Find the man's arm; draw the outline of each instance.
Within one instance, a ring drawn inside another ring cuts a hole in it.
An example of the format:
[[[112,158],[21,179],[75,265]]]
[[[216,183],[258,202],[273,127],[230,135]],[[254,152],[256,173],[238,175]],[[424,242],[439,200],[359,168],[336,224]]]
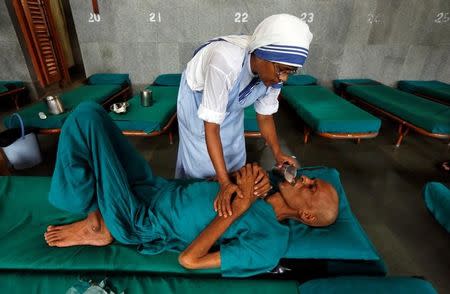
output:
[[[255,175],[253,173],[253,168],[251,164],[248,164],[237,173],[237,182],[240,188],[243,190],[244,198],[235,198],[232,204],[234,214],[228,218],[224,218],[217,216],[215,218],[200,234],[179,256],[179,261],[182,266],[189,269],[194,269],[215,268],[221,266],[221,260],[220,251],[213,252],[209,252],[211,248],[215,243],[231,225],[236,220],[248,209],[257,198],[253,194]]]

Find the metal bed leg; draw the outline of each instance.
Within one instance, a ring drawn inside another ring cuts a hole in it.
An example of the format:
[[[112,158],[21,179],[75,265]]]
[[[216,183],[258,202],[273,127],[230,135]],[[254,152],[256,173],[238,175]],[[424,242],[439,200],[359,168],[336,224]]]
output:
[[[169,135],[169,141],[170,145],[173,145],[173,133],[170,131],[168,135]]]
[[[308,127],[304,126],[304,144],[307,144],[308,142],[309,137],[310,133],[310,131]]]
[[[400,145],[403,139],[407,134],[409,132],[409,128],[407,126],[404,130],[403,128],[403,124],[400,124],[398,130],[398,138],[395,145],[398,148]]]

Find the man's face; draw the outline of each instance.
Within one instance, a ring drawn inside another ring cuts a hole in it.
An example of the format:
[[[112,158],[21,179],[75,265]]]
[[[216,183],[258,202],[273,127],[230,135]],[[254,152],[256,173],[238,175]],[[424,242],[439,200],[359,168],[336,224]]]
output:
[[[337,197],[335,190],[330,184],[320,179],[312,179],[305,176],[297,177],[293,184],[286,182],[279,183],[279,187],[281,194],[288,206],[300,212],[307,210],[313,212],[318,208],[321,203],[330,203],[330,207],[337,201],[336,197]]]
[[[289,75],[295,73],[298,68],[282,64],[272,62],[268,61],[264,61],[263,69],[258,72],[259,77],[266,87],[268,87],[281,82],[285,82],[288,78]]]

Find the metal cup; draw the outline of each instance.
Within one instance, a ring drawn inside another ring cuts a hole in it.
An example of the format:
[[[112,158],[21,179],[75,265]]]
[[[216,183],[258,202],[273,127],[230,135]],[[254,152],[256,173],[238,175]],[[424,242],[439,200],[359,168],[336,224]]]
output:
[[[287,163],[285,163],[280,167],[274,167],[273,170],[284,178],[287,182],[292,184],[294,182],[297,175],[297,168],[294,166]]]
[[[150,90],[144,89],[146,90],[142,90],[140,94],[141,96],[141,105],[144,107],[148,107],[152,105],[153,103],[152,95],[152,91]]]
[[[61,101],[58,96],[54,95],[55,96],[47,96],[45,99],[47,105],[50,113],[56,115],[64,112],[64,107]]]

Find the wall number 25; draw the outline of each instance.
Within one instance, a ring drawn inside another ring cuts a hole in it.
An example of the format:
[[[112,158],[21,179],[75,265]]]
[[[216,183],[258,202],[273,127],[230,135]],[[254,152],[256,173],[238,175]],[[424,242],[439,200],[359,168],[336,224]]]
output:
[[[433,21],[436,23],[446,23],[450,21],[450,16],[448,12],[439,12],[436,16],[435,20]]]

